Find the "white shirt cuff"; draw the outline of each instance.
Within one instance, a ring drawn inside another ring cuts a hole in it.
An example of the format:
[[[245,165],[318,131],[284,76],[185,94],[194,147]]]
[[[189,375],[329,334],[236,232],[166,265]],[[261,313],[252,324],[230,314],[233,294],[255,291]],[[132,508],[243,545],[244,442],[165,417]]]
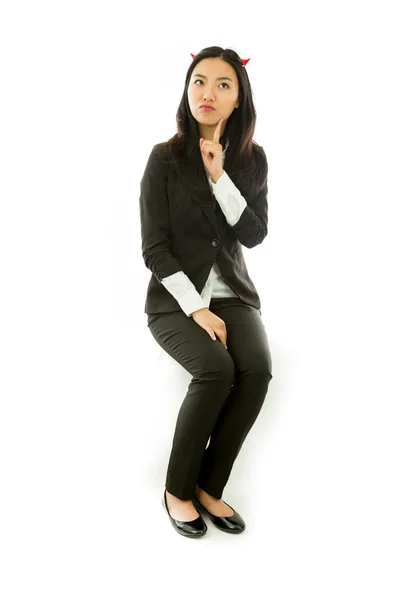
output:
[[[186,315],[189,316],[195,311],[201,308],[208,308],[208,306],[191,281],[183,271],[180,271],[170,276],[163,278],[161,282],[164,286],[175,298]]]
[[[225,170],[224,172],[219,178],[216,183],[212,182],[211,175],[209,179],[214,194],[229,225],[232,226],[238,222],[242,213],[248,204],[240,191],[235,185],[226,172]]]

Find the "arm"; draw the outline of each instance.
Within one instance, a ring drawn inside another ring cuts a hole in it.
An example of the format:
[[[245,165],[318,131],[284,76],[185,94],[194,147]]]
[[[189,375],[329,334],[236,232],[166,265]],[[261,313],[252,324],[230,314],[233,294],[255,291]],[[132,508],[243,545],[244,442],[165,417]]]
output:
[[[215,184],[210,176],[209,178],[214,194],[229,225],[233,226],[238,222],[241,215],[247,204],[246,200],[225,171],[223,173],[217,180]]]
[[[167,180],[167,171],[155,146],[150,154],[140,185],[140,210],[142,245],[142,254],[146,267],[150,269],[157,279],[175,298],[187,316],[196,310],[205,307],[205,303],[193,284],[184,273],[180,264],[170,252],[168,199],[166,190]]]
[[[228,223],[232,228],[241,244],[249,248],[251,248],[261,243],[268,233],[268,202],[267,198],[268,190],[268,166],[266,157],[264,151],[262,151],[263,164],[262,173],[262,183],[258,192],[256,189],[257,182],[252,182],[252,191],[246,200],[225,171],[220,175],[215,183],[209,178],[215,196],[226,218]]]
[[[180,271],[170,276],[165,278],[161,282],[166,288],[175,298],[187,316],[191,316],[192,313],[202,308],[208,308],[208,307],[202,297],[197,291],[195,287],[191,281],[183,271]]]

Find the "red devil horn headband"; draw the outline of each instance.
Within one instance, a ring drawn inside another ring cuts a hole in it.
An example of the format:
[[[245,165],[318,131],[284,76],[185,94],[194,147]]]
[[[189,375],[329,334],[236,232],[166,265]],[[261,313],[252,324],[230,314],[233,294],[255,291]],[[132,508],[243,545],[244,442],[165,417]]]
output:
[[[245,65],[249,62],[250,58],[248,59],[242,59],[243,66],[247,66]],[[192,59],[194,59],[196,55],[195,55],[191,53]]]

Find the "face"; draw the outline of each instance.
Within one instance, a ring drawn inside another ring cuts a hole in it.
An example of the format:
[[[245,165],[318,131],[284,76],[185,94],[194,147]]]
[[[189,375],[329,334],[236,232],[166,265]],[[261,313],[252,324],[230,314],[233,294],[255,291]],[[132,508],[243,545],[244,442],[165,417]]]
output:
[[[200,136],[208,140],[212,140],[214,130],[219,120],[223,118],[221,129],[221,135],[223,134],[227,120],[238,105],[239,91],[239,85],[235,70],[230,64],[219,58],[208,58],[202,60],[195,66],[188,85],[188,100],[190,109],[193,116],[198,123]],[[204,104],[212,106],[214,110],[205,110],[200,107]]]

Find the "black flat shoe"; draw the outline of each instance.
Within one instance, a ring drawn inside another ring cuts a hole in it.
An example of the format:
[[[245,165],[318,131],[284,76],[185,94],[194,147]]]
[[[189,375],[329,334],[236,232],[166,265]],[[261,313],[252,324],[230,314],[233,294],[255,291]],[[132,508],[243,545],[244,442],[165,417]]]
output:
[[[209,512],[199,501],[196,496],[193,499],[193,504],[197,509],[205,511],[208,516],[215,526],[221,530],[228,533],[241,533],[245,528],[245,523],[240,514],[235,511],[233,515],[224,517],[218,517]],[[232,510],[235,510],[226,503]]]
[[[162,504],[165,509],[174,528],[178,533],[187,537],[197,538],[203,536],[207,531],[207,526],[205,522],[201,516],[200,516],[193,520],[188,522],[184,521],[177,520],[172,517],[169,512],[166,500],[166,489],[162,499]]]

